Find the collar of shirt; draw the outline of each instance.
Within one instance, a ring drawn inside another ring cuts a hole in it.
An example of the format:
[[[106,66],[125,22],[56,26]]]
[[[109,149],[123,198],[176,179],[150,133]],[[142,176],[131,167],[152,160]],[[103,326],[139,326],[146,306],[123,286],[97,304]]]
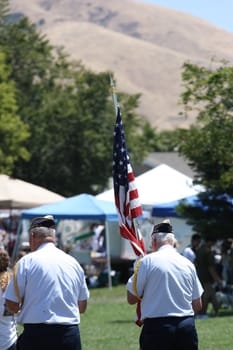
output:
[[[45,242],[41,244],[36,250],[37,251],[45,247],[45,246],[49,246],[47,247],[52,246],[50,247],[54,246],[55,247],[54,243],[50,242]]]
[[[158,250],[159,251],[167,249],[174,251],[175,251],[174,247],[172,245],[168,244],[165,244],[161,246]]]

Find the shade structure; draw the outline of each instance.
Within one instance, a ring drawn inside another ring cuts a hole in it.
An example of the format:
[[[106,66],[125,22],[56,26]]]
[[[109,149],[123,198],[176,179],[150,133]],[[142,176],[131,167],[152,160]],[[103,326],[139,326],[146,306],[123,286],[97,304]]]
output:
[[[200,201],[198,200],[198,196],[196,195],[188,197],[184,198],[186,199],[172,201],[172,202],[158,204],[153,206],[151,212],[151,216],[156,217],[176,217],[180,216],[176,213],[176,207],[181,203],[185,203],[186,205],[199,206],[201,205]]]
[[[35,208],[29,209],[22,212],[22,218],[29,219],[38,216],[53,215],[55,219],[69,219],[90,220],[113,221],[117,221],[117,214],[115,204],[110,202],[98,199],[96,197],[89,194],[81,194],[76,196],[70,197],[59,202],[47,205],[40,206]]]
[[[202,186],[195,186],[192,179],[176,170],[164,164],[161,164],[153,169],[146,172],[139,176],[135,180],[136,184],[139,194],[140,201],[145,209],[150,209],[156,204],[167,203],[180,200],[188,197],[196,195],[200,192],[204,190]],[[105,200],[114,201],[114,193],[113,188],[98,195],[97,194],[97,198]]]
[[[1,174],[0,177],[0,209],[23,209],[32,208],[41,205],[60,201],[64,199],[64,197],[58,194],[48,190],[44,188],[19,179],[13,178],[7,175]]]
[[[112,288],[111,275],[110,248],[109,238],[109,234],[108,221],[117,221],[118,219],[115,204],[107,201],[97,199],[96,197],[88,194],[81,194],[66,199],[60,202],[49,205],[40,206],[38,207],[23,211],[21,215],[22,219],[30,219],[37,216],[53,215],[55,219],[61,220],[64,219],[91,220],[99,220],[105,222],[106,232],[107,248],[106,246],[107,256],[107,260],[108,280],[109,288]]]

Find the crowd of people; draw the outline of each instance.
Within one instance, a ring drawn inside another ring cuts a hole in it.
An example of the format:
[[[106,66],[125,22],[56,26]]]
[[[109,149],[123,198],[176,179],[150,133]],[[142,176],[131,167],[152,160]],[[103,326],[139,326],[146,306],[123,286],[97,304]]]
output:
[[[14,246],[16,239],[17,230],[19,221],[19,216],[17,215],[10,215],[6,217],[0,217],[0,248],[4,248],[8,253],[11,256],[13,252]]]
[[[151,245],[152,251],[139,259],[135,264],[133,275],[129,279],[127,283],[127,300],[129,304],[136,304],[141,316],[142,328],[139,341],[141,350],[153,350],[156,344],[156,350],[198,350],[198,337],[194,320],[198,316],[206,316],[209,302],[213,305],[214,314],[217,315],[219,310],[219,301],[216,294],[218,290],[223,291],[227,285],[232,285],[233,275],[233,251],[232,240],[225,240],[221,243],[220,252],[216,252],[216,241],[209,237],[203,238],[197,234],[193,235],[189,246],[185,248],[182,254],[177,251],[176,240],[172,225],[168,222],[163,222],[154,226],[151,236]],[[56,246],[56,232],[54,218],[49,216],[35,218],[30,222],[29,233],[30,254],[25,254],[16,261],[13,268],[9,266],[10,256],[4,246],[0,247],[0,338],[1,350],[36,350],[56,348],[62,350],[82,350],[79,327],[80,315],[86,311],[89,292],[84,270],[77,260]],[[17,323],[24,325],[21,335],[17,336]],[[94,238],[101,237],[99,231]]]
[[[184,249],[182,254],[187,258],[194,263],[200,280],[204,290],[202,297],[202,309],[198,317],[201,318],[208,318],[208,313],[207,313],[209,304],[212,304],[213,312],[214,315],[218,315],[218,312],[224,298],[227,294],[232,300],[233,286],[233,240],[229,238],[222,241],[218,241],[210,236],[204,239],[198,234],[193,234],[190,245]]]

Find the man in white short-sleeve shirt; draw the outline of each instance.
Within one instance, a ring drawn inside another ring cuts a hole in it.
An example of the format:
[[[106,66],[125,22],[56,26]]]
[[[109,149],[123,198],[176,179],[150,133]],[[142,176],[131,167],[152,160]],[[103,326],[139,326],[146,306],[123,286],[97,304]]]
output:
[[[5,293],[6,303],[9,309],[14,313],[18,312],[17,321],[24,325],[24,330],[18,339],[17,346],[17,350],[42,350],[58,349],[63,350],[81,350],[81,343],[78,325],[80,322],[80,313],[84,313],[86,309],[89,296],[89,292],[86,284],[84,272],[79,263],[73,258],[55,246],[55,223],[52,217],[48,216],[46,217],[38,217],[32,220],[29,230],[29,240],[32,253],[28,254],[19,260],[17,264],[17,273],[15,269],[15,277],[10,283]]]
[[[196,251],[198,248],[201,242],[201,237],[200,235],[196,233],[197,234],[193,234],[191,238],[191,242],[189,246],[185,247],[182,253],[183,257],[184,256],[192,262],[194,263],[196,258]]]
[[[133,276],[129,278],[127,285],[127,298],[129,304],[136,304],[141,298],[141,317],[143,321],[143,328],[140,337],[140,350],[198,350],[198,341],[194,318],[194,313],[200,311],[201,307],[201,297],[203,289],[197,276],[194,264],[177,252],[174,247],[175,237],[170,223],[162,223],[154,226],[152,234],[151,243],[153,252],[143,257],[136,266]]]

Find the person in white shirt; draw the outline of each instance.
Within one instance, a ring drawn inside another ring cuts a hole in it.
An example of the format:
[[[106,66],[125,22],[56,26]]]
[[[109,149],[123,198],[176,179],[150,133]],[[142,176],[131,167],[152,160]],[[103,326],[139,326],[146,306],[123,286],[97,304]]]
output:
[[[23,324],[24,329],[17,342],[17,350],[49,350],[53,349],[66,350],[80,350],[81,346],[80,331],[79,333],[80,314],[85,312],[89,296],[89,292],[86,284],[84,272],[79,263],[73,258],[55,246],[55,223],[52,217],[49,216],[45,217],[38,217],[32,220],[29,230],[29,241],[32,252],[21,258],[18,262],[16,266],[14,278],[7,287],[5,294],[6,302],[8,309],[15,313],[19,312],[17,318],[18,323]]]
[[[3,294],[12,276],[11,270],[10,272],[9,267],[10,258],[8,253],[3,247],[0,250],[0,350],[16,350],[17,330],[16,325],[16,321],[14,315],[8,311],[5,304],[5,300]]]
[[[127,283],[127,299],[129,304],[134,304],[141,300],[141,317],[143,322],[143,326],[140,338],[140,350],[198,350],[198,338],[195,326],[194,314],[201,310],[201,297],[203,289],[197,275],[194,264],[177,252],[174,247],[175,237],[170,223],[163,223],[154,226],[151,238],[151,243],[153,252],[145,256],[137,263],[134,274],[129,279]]]
[[[201,237],[200,235],[196,233],[197,234],[193,234],[191,238],[191,242],[189,246],[188,246],[183,250],[182,255],[184,256],[188,259],[193,263],[195,262],[196,256],[196,251],[198,248],[201,242]]]

